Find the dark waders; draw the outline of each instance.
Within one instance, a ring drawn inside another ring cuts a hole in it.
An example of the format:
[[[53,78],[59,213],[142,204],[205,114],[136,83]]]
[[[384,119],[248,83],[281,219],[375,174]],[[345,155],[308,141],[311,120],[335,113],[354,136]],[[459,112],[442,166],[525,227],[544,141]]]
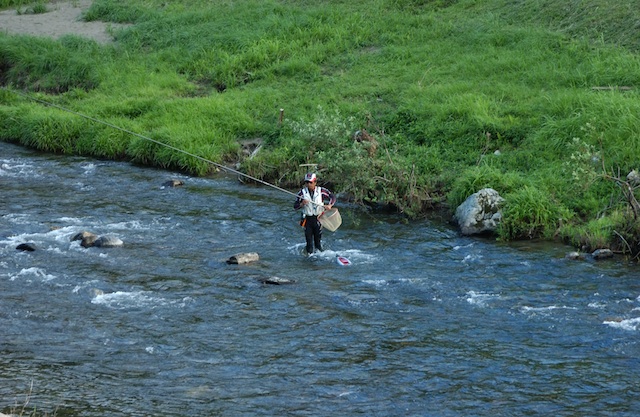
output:
[[[302,222],[305,229],[306,248],[307,254],[312,254],[314,251],[314,246],[319,251],[323,251],[321,243],[322,231],[322,224],[318,221],[317,216],[306,216]]]

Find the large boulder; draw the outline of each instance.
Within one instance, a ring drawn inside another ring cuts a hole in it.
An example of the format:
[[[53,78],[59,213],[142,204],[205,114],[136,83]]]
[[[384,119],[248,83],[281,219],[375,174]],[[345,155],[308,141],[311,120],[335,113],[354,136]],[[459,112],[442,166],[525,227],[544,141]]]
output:
[[[81,240],[80,245],[85,248],[96,247],[110,248],[115,247],[119,247],[123,246],[123,241],[117,237],[108,235],[106,236],[98,236],[94,233],[86,231],[78,233],[71,237],[71,241]]]
[[[614,255],[613,251],[607,248],[603,248],[605,249],[599,249],[595,250],[592,254],[593,259],[597,260],[608,259],[614,257]]]
[[[83,231],[78,233],[71,237],[71,241],[81,240],[80,246],[87,248],[94,246],[95,241],[99,238],[98,237],[97,235],[91,232],[85,231]]]
[[[119,247],[123,246],[123,241],[117,237],[109,235],[105,235],[107,236],[101,236],[94,242],[94,246],[98,247],[107,248]]]
[[[454,217],[458,224],[463,235],[488,234],[495,232],[502,218],[500,210],[505,200],[500,196],[496,190],[489,188],[485,188],[470,196],[457,208]]]
[[[94,236],[97,238],[97,237],[94,233],[86,231],[82,231],[82,232],[77,233],[70,238],[71,241],[83,240],[83,239]]]

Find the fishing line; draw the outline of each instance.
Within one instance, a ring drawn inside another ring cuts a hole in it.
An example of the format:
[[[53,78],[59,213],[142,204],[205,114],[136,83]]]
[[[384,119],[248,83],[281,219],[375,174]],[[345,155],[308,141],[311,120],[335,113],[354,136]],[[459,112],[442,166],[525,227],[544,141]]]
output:
[[[17,91],[3,87],[2,88],[23,97],[41,104],[59,109],[97,123],[102,124],[140,138],[168,148],[213,165],[223,170],[245,177],[254,181],[294,196],[299,198],[297,194],[282,188],[228,167],[171,145],[123,128],[105,121],[80,113],[62,106],[33,97],[32,97],[19,91]]]

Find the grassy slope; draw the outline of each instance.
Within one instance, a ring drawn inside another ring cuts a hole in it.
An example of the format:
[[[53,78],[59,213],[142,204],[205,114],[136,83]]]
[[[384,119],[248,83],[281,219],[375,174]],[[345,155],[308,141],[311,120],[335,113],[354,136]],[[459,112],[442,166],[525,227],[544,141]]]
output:
[[[358,201],[389,202],[413,216],[447,201],[453,208],[471,193],[486,185],[497,189],[509,201],[502,235],[506,238],[550,236],[559,231],[576,243],[611,226],[582,227],[619,199],[615,183],[597,180],[603,158],[607,167],[620,168],[624,175],[637,166],[639,129],[637,91],[591,89],[597,86],[635,86],[640,78],[638,30],[633,30],[640,14],[631,1],[577,0],[558,2],[539,0],[475,0],[227,1],[130,1],[96,0],[86,18],[136,23],[131,29],[117,34],[118,46],[105,47],[74,37],[53,41],[0,35],[0,81],[17,88],[40,92],[38,96],[219,162],[237,160],[241,154],[237,139],[261,137],[267,144],[255,159],[243,161],[243,171],[289,187],[298,183],[303,163],[316,163],[333,189],[352,194]],[[6,92],[0,94],[0,138],[48,150],[127,159],[205,175],[210,166],[140,139],[34,103]],[[279,108],[285,110],[284,124],[278,124]]]

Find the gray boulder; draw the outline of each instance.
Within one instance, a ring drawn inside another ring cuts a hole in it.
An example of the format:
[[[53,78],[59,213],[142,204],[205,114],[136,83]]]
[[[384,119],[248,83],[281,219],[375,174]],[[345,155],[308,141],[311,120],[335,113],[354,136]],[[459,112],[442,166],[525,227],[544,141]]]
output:
[[[593,259],[597,260],[608,259],[613,257],[614,255],[613,251],[609,250],[611,249],[599,249],[595,250],[592,254]]]
[[[84,248],[91,248],[99,236],[94,233],[88,232],[86,230],[81,232],[77,233],[71,237],[71,241],[73,242],[77,240],[81,240],[80,245]]]
[[[98,247],[107,248],[119,247],[123,246],[123,241],[120,239],[114,236],[106,235],[108,236],[101,236],[97,239],[95,240],[94,245],[94,246]]]
[[[635,185],[640,184],[640,174],[637,170],[633,169],[627,176],[627,180],[630,184]]]
[[[94,246],[95,241],[99,238],[98,237],[97,235],[91,232],[85,231],[83,231],[78,233],[71,237],[71,241],[81,240],[80,246],[87,248]]]
[[[502,218],[500,210],[505,200],[493,189],[489,188],[485,188],[470,196],[457,208],[454,217],[458,224],[463,235],[469,235],[493,233],[495,232]]]
[[[88,237],[92,236],[96,236],[96,235],[90,232],[86,231],[82,231],[74,235],[70,238],[71,241],[82,240],[83,240]]]
[[[91,232],[84,231],[78,233],[71,237],[71,241],[81,240],[80,245],[85,248],[94,247],[101,247],[106,248],[119,247],[123,246],[123,241],[115,236],[99,236]]]
[[[231,256],[227,261],[228,264],[245,264],[255,262],[259,260],[259,256],[258,253],[250,252],[252,253],[241,253]]]
[[[295,284],[296,282],[297,281],[291,279],[278,277],[276,276],[271,276],[273,277],[263,278],[258,280],[264,284],[277,285],[282,285]]]

